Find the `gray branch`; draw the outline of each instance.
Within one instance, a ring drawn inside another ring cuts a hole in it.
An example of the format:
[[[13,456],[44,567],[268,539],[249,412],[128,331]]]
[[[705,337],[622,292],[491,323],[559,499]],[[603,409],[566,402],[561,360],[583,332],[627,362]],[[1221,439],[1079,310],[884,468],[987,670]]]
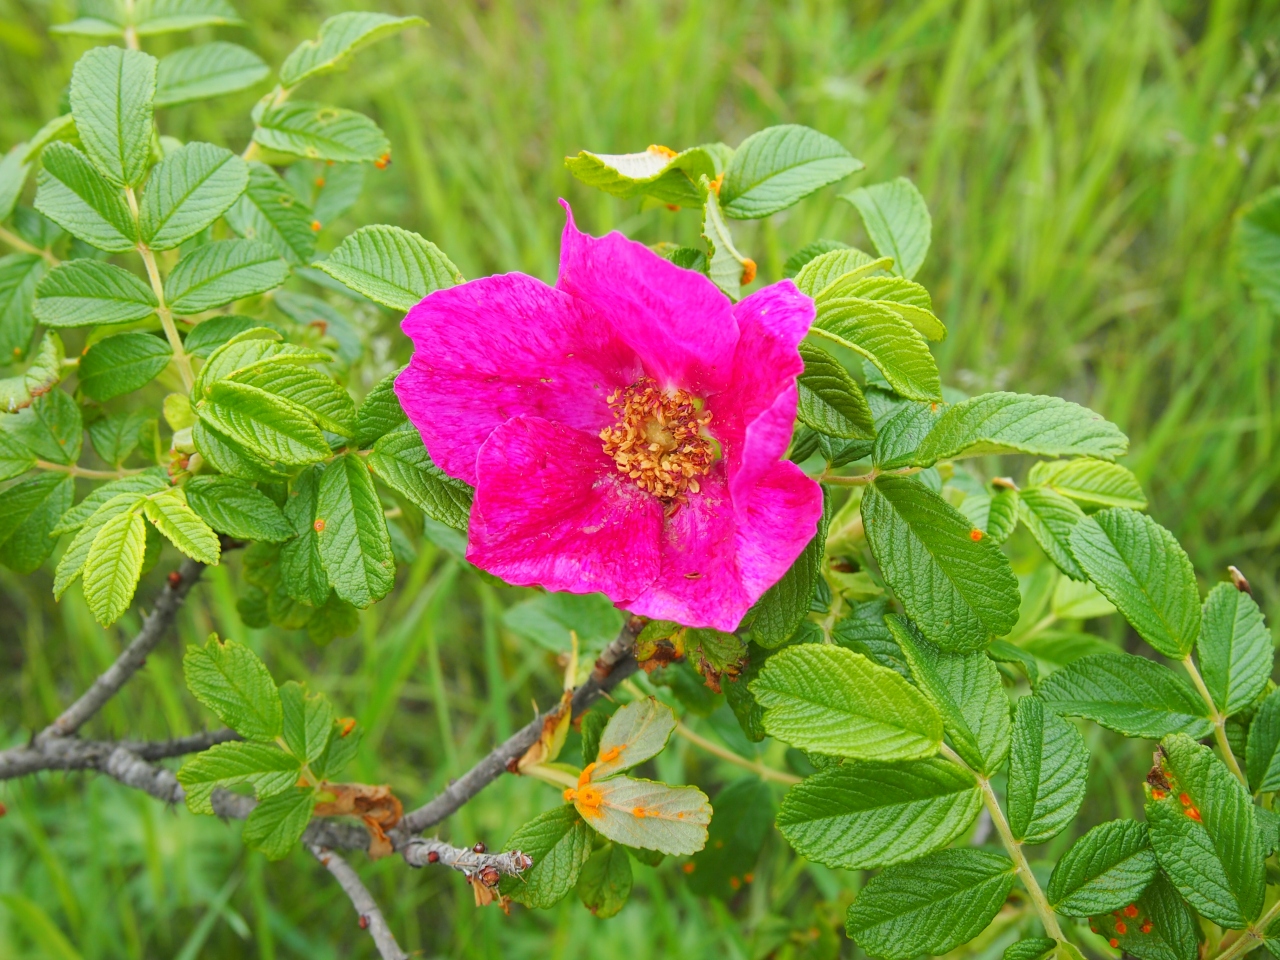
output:
[[[0,752],[0,781],[50,770],[103,770],[108,759],[117,748],[122,748],[144,760],[156,760],[199,752],[219,743],[240,738],[228,728],[162,741],[91,741],[73,737],[54,738],[38,745],[14,748]]]
[[[53,739],[72,735],[97,712],[145,663],[147,657],[167,632],[191,587],[200,576],[205,564],[186,558],[179,569],[177,581],[167,584],[159,596],[151,613],[146,617],[139,633],[112,665],[94,681],[91,687],[53,722],[36,736],[35,745],[39,747]]]
[[[452,782],[433,800],[406,815],[390,835],[398,849],[405,844],[409,837],[437,824],[455,812],[505,771],[535,743],[542,729],[543,717],[539,715],[493,750],[466,773]],[[588,680],[575,690],[572,699],[572,714],[580,714],[597,699],[635,671],[637,664],[632,653],[635,640],[640,628],[640,621],[633,617],[599,657]]]
[[[338,854],[318,843],[308,843],[308,847],[316,858],[335,878],[356,909],[361,927],[368,930],[383,960],[408,960],[408,955],[401,949],[389,927],[380,908],[353,868]]]
[[[532,865],[532,859],[519,851],[504,852],[496,854],[478,853],[473,849],[457,848],[436,838],[414,838],[407,842],[401,852],[406,864],[416,868],[431,864],[438,864],[458,871],[469,877],[477,875],[488,885],[493,886],[500,875],[518,876]]]

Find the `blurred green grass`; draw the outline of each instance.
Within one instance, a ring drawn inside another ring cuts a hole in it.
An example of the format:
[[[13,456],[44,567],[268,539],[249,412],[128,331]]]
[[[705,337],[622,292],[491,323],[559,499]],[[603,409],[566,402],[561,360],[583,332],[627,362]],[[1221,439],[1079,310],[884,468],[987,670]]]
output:
[[[1275,320],[1247,297],[1233,270],[1228,239],[1237,206],[1276,182],[1280,2],[929,0],[915,4],[782,0],[505,0],[408,3],[379,0],[358,6],[427,16],[433,26],[362,56],[353,71],[320,82],[313,95],[374,113],[394,143],[392,168],[369,177],[362,203],[346,222],[325,225],[324,243],[362,222],[396,222],[435,240],[469,276],[516,269],[553,278],[562,216],[555,198],[569,198],[584,229],[620,228],[643,240],[696,240],[697,215],[641,210],[574,184],[560,159],[583,148],[611,152],[740,138],[772,122],[805,122],[841,140],[868,165],[855,183],[912,175],[934,215],[934,246],[921,274],[952,333],[936,351],[950,380],[962,388],[1056,392],[1093,406],[1134,438],[1131,464],[1153,495],[1153,513],[1181,537],[1202,575],[1216,580],[1227,562],[1243,567],[1274,619],[1279,611]],[[0,955],[7,957],[372,957],[349,905],[303,853],[274,866],[244,852],[234,828],[160,807],[115,785],[75,775],[0,785]],[[255,643],[280,678],[311,676],[370,731],[356,777],[390,784],[411,803],[425,798],[554,694],[555,664],[502,631],[496,615],[508,598],[428,548],[389,601],[364,614],[359,634],[318,650],[303,637],[245,631],[234,611],[238,565],[212,572],[180,624],[184,644],[216,629]],[[614,921],[596,921],[571,898],[547,914],[475,912],[461,878],[387,863],[361,867],[408,949],[456,957],[755,956],[749,932],[772,913],[796,917],[799,950],[816,903],[838,900],[856,879],[796,865],[773,838],[752,888],[730,907],[694,900],[675,865],[638,869],[636,900]],[[46,577],[0,579],[0,728],[6,741],[46,720],[110,661],[130,626],[99,630],[73,590],[55,607]],[[44,25],[71,17],[66,0],[0,0],[0,148],[27,137],[57,109],[81,41],[49,40]],[[102,734],[188,733],[199,722],[182,688],[175,640],[94,726]],[[818,236],[864,243],[854,211],[830,190],[770,222],[743,229],[740,245],[773,281],[788,253]],[[357,3],[236,0],[250,25],[220,32],[277,63],[327,15]],[[505,777],[445,827],[454,841],[499,843],[522,818],[557,799],[546,788]],[[1141,769],[1138,746],[1097,733],[1090,819],[1124,814],[1136,788],[1114,772]],[[241,144],[254,90],[219,104],[166,111],[167,133]],[[733,770],[678,748],[667,763],[707,784],[731,779]],[[388,322],[380,349],[398,357],[405,350]],[[998,953],[999,938],[970,952]]]

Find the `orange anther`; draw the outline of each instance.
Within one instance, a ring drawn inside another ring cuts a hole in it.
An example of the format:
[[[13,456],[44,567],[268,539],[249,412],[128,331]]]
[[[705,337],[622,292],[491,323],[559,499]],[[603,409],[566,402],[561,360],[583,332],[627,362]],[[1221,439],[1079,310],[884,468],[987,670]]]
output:
[[[970,539],[974,542],[982,541],[984,534],[982,530],[975,528],[970,531]]]

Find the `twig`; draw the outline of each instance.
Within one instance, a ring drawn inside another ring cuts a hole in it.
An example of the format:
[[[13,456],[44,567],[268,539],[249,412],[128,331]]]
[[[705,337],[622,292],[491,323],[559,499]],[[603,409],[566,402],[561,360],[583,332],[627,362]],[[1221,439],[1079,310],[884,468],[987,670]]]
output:
[[[35,464],[37,468],[49,471],[66,473],[74,477],[109,480],[120,479],[127,476],[137,475],[146,472],[142,469],[132,469],[100,470],[81,467],[76,464],[60,464],[36,458]]]
[[[458,848],[437,839],[414,838],[407,842],[401,852],[406,863],[412,867],[419,868],[429,864],[438,864],[461,872],[467,876],[480,874],[487,883],[490,878],[485,874],[489,871],[497,871],[492,879],[496,882],[496,875],[518,876],[531,866],[532,860],[519,850],[494,854],[486,853],[477,853],[475,849]]]
[[[1265,942],[1267,929],[1280,913],[1280,901],[1276,901],[1259,920],[1243,931],[1239,935],[1231,944],[1222,950],[1213,960],[1232,960],[1251,951]]]
[[[138,634],[116,661],[100,676],[96,679],[91,687],[53,722],[35,737],[34,744],[39,749],[53,739],[70,736],[85,723],[144,665],[146,658],[164,636],[191,587],[199,579],[204,564],[187,558],[178,571],[179,577],[164,588]]]
[[[0,240],[21,252],[41,256],[51,266],[57,266],[60,262],[51,251],[34,246],[0,225]]]
[[[538,716],[496,748],[427,804],[407,814],[390,835],[397,849],[403,846],[411,835],[419,833],[447,818],[498,777],[538,739],[543,726],[543,716]],[[588,680],[575,690],[572,699],[572,714],[578,714],[632,673],[637,667],[632,651],[641,624],[634,617],[625,625],[617,638],[609,644],[598,659]]]
[[[70,771],[77,770],[101,770],[112,753],[118,748],[122,748],[144,760],[151,761],[199,752],[217,744],[238,738],[234,731],[222,729],[164,741],[93,741],[70,737],[53,738],[40,746],[19,747],[0,752],[0,781],[50,770]]]
[[[762,763],[752,761],[742,757],[730,750],[702,737],[681,722],[676,723],[675,733],[701,749],[723,760],[753,773],[764,780],[790,785],[800,783],[802,778],[792,774],[769,767]]]
[[[380,908],[353,868],[338,854],[320,844],[307,844],[313,854],[338,882],[356,909],[361,928],[368,930],[383,960],[408,960],[408,956],[400,947],[390,929]]]

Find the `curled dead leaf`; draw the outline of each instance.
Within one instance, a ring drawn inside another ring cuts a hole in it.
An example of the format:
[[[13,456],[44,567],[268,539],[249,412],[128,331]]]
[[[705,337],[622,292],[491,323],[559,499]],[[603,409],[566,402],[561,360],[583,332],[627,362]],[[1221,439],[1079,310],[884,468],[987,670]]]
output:
[[[394,852],[394,846],[385,832],[397,825],[403,816],[403,805],[387,785],[341,784],[324,782],[321,789],[334,798],[316,804],[314,814],[319,817],[334,816],[352,816],[360,818],[365,824],[371,835],[368,853],[372,860],[387,856]]]

